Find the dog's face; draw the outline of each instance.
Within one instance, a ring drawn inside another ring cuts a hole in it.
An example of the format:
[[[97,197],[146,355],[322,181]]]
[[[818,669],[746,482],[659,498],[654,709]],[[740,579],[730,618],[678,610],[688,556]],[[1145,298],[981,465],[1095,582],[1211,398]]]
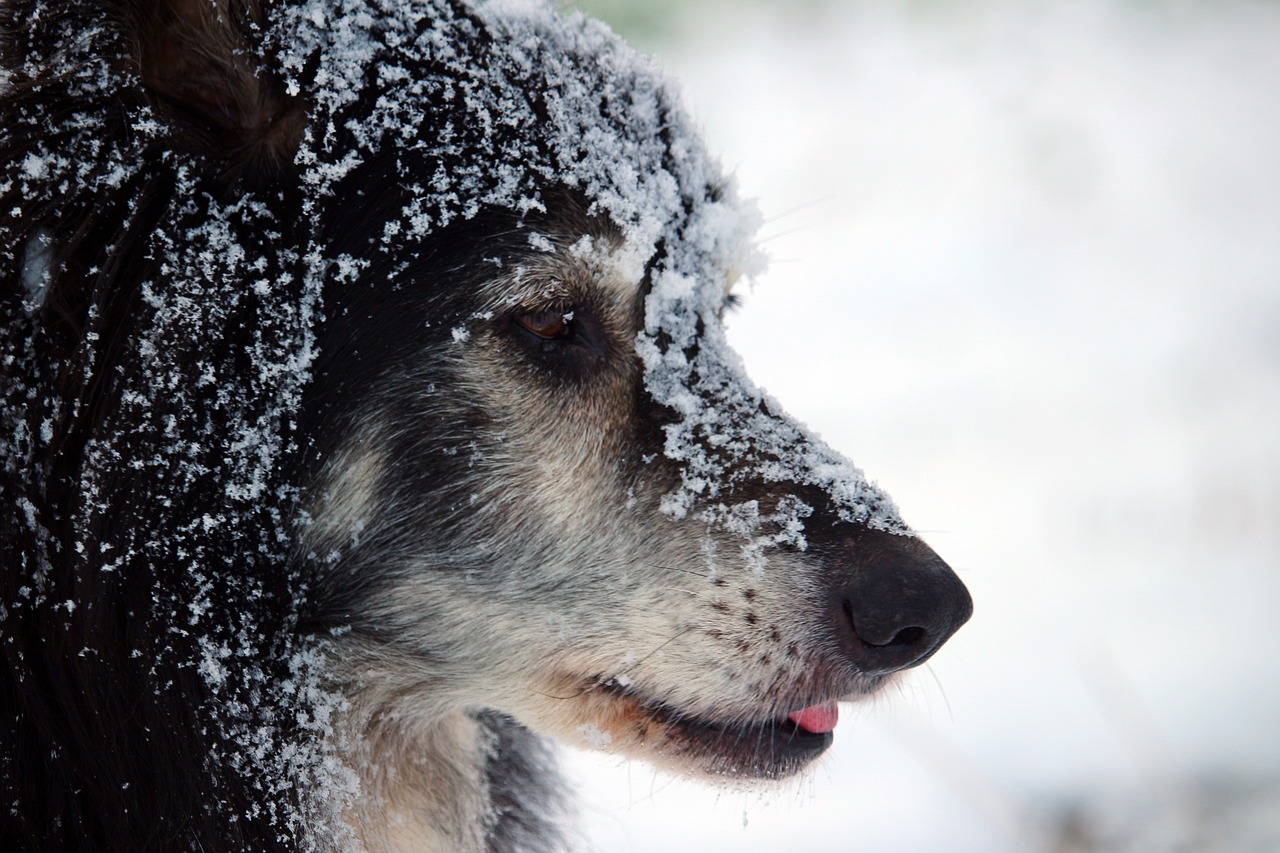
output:
[[[455,709],[494,709],[572,744],[616,750],[686,773],[777,778],[802,766],[830,745],[836,701],[858,699],[931,654],[970,614],[969,596],[944,563],[898,523],[891,504],[842,461],[792,423],[741,377],[720,328],[733,269],[672,299],[631,255],[620,232],[563,193],[545,215],[481,217],[445,235],[431,262],[391,288],[361,290],[332,310],[331,336],[322,336],[319,387],[343,388],[343,403],[328,406],[340,441],[313,489],[309,547],[340,565],[327,582],[347,589],[331,600],[360,600],[352,612],[333,614],[353,629],[341,639],[359,672],[396,671],[400,713],[423,721]],[[684,340],[663,324],[691,328]]]
[[[315,377],[303,417],[318,465],[310,488],[304,548],[317,573],[317,622],[341,628],[341,679],[410,730],[457,711],[497,711],[562,740],[636,755],[686,773],[753,778],[786,776],[829,746],[838,700],[859,698],[930,654],[970,615],[969,595],[944,563],[908,532],[891,503],[851,466],[791,421],[745,379],[723,336],[722,317],[737,268],[750,265],[752,214],[735,199],[663,83],[606,34],[548,17],[503,19],[481,4],[482,39],[471,17],[452,21],[453,49],[475,51],[470,59],[444,53],[428,29],[380,48],[395,71],[327,95],[335,118],[311,124],[332,129],[306,156],[334,164],[315,178],[330,187],[315,208],[328,255],[353,271],[350,283],[327,290]],[[351,72],[345,50],[332,52],[332,79]]]

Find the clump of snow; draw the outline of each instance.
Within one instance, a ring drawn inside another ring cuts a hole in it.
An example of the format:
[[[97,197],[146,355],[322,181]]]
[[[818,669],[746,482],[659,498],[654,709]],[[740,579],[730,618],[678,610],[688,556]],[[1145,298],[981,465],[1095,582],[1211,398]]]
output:
[[[576,731],[581,736],[583,745],[594,750],[603,751],[608,749],[614,739],[610,732],[602,730],[595,724],[585,724],[578,727]]]
[[[718,280],[706,280],[668,270],[659,274],[646,301],[645,329],[636,346],[645,364],[647,388],[655,399],[676,411],[680,419],[667,427],[664,454],[683,463],[681,487],[664,498],[662,511],[681,519],[697,506],[703,507],[699,517],[748,536],[761,520],[748,505],[729,503],[736,487],[758,480],[768,483],[798,483],[824,489],[840,519],[898,533],[908,532],[892,501],[865,478],[861,472],[794,421],[782,415],[779,406],[748,379],[737,355],[729,348],[719,319],[723,308],[723,289]],[[768,518],[780,532],[772,535],[772,543],[804,547],[803,520],[814,509],[792,498]]]

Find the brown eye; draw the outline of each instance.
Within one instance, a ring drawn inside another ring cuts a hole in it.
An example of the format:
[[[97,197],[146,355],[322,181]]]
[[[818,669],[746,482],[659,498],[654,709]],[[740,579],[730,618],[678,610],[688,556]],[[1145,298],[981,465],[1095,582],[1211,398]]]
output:
[[[572,312],[549,310],[519,315],[516,320],[524,329],[541,338],[548,340],[567,337],[569,330],[569,324],[572,319]]]

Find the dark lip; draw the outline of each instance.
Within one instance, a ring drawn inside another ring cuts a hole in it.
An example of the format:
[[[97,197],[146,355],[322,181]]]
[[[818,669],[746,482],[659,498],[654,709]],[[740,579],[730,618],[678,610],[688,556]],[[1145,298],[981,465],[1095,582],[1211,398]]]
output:
[[[662,751],[691,761],[709,774],[721,777],[776,779],[794,774],[826,751],[834,741],[832,733],[815,733],[804,730],[788,719],[741,723],[729,723],[688,714],[663,703],[646,699],[633,691],[608,684],[605,688],[618,697],[635,704],[645,714],[665,728],[665,742],[659,746]]]

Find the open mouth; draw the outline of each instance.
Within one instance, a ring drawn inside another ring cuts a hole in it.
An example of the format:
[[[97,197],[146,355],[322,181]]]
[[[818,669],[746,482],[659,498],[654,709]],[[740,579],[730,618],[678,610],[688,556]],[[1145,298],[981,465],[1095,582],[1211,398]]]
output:
[[[776,779],[794,774],[824,752],[833,742],[833,730],[839,717],[836,702],[832,701],[794,711],[781,718],[759,722],[726,722],[688,714],[659,702],[648,702],[628,691],[613,689],[614,696],[635,705],[635,711],[658,727],[646,726],[646,741],[658,751],[693,764],[709,774],[720,777]]]

